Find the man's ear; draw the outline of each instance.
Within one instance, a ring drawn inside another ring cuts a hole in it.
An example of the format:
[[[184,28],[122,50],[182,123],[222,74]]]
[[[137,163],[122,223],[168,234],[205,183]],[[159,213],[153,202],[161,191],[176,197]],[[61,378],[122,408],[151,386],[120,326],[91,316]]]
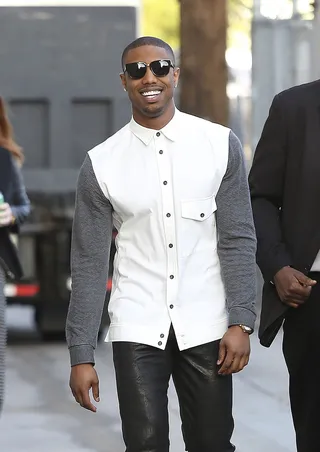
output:
[[[178,85],[180,74],[180,69],[181,68],[177,67],[175,68],[174,69],[174,74],[173,72],[174,80],[174,86],[177,87]]]
[[[121,81],[124,91],[127,91],[127,87],[125,74],[123,73],[121,73],[120,76]]]

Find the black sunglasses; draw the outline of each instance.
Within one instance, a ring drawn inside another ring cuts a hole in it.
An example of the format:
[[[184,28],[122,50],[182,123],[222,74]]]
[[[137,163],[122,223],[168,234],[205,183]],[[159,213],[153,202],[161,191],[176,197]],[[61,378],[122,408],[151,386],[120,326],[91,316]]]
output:
[[[153,74],[157,77],[164,77],[169,74],[170,68],[175,68],[171,60],[162,59],[160,60],[155,60],[148,64],[143,62],[138,62],[130,63],[125,65],[124,73],[127,72],[129,77],[133,79],[140,79],[144,77],[147,71],[147,67],[149,67]]]

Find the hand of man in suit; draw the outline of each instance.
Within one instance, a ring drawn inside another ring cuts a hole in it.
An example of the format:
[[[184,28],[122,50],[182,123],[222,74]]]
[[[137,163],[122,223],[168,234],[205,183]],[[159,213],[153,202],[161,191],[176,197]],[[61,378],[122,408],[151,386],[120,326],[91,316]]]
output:
[[[283,268],[277,272],[274,278],[274,282],[279,296],[282,302],[290,307],[297,308],[306,302],[310,295],[312,288],[318,282],[311,279],[299,271],[293,268],[287,266]]]

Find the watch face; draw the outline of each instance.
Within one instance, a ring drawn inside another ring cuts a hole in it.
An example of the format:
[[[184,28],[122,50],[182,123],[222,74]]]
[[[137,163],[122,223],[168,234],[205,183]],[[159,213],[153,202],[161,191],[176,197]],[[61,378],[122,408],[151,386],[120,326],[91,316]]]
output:
[[[251,328],[244,325],[241,325],[242,328],[244,332],[249,333],[247,334],[251,334],[253,331]]]

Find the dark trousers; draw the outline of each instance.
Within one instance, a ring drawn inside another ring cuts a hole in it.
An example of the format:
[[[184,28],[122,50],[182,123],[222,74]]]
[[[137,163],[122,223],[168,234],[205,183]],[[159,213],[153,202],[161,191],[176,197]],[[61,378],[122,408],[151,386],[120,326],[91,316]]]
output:
[[[164,351],[153,347],[134,343],[118,342],[113,342],[113,353],[124,441],[126,446],[126,452],[169,452],[169,442],[168,401],[167,396],[169,381],[172,375],[179,401],[183,435],[187,452],[232,452],[236,449],[230,442],[234,426],[232,414],[232,376],[224,377],[217,374],[217,365],[219,341],[209,343],[180,352],[178,348],[174,333],[171,329],[167,346]]]
[[[318,285],[313,288],[310,297],[304,305],[296,310],[292,309],[286,319],[284,326],[284,333],[283,350],[290,377],[290,398],[292,414],[296,433],[297,448],[298,452],[320,452],[319,424],[320,402],[320,324],[320,273],[309,275],[318,281]]]

